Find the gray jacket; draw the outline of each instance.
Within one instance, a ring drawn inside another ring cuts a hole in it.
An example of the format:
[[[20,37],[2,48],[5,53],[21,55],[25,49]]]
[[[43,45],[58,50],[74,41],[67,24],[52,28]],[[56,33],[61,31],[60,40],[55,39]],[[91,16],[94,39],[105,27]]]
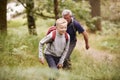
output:
[[[68,41],[66,41],[65,34],[61,35],[57,32],[57,29],[56,32],[56,36],[54,41],[52,41],[52,32],[50,33],[42,39],[39,43],[39,58],[44,58],[43,55],[43,50],[42,52],[44,44],[47,43],[46,46],[45,50],[44,51],[45,54],[49,54],[54,56],[57,57],[61,57],[59,63],[59,64],[63,64],[65,58],[67,54],[69,48],[70,38],[69,33],[68,36]]]

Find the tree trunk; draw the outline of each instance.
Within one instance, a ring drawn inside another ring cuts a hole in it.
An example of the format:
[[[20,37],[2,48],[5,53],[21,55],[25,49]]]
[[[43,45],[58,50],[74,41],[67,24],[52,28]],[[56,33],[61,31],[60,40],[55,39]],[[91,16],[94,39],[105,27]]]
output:
[[[101,15],[101,11],[100,4],[100,0],[89,0],[91,7],[91,13],[92,17],[97,17],[99,18],[95,21],[95,25],[97,29],[98,30],[102,30],[101,25],[101,17],[100,19]]]
[[[7,32],[7,20],[6,16],[7,10],[6,8],[7,4],[7,0],[1,0],[0,3],[0,35],[3,34],[5,34],[6,36]]]
[[[37,35],[35,22],[33,10],[34,8],[34,1],[32,0],[27,0],[26,4],[27,10],[26,9],[27,13],[27,18],[28,26],[29,34],[33,35]]]
[[[58,13],[58,0],[54,0],[54,9],[55,19],[58,19],[59,18]]]

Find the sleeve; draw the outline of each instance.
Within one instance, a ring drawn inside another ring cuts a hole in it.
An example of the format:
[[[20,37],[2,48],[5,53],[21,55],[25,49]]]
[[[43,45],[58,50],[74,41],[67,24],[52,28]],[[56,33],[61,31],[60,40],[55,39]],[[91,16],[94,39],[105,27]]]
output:
[[[76,27],[79,34],[83,32],[84,32],[84,30],[80,23],[76,21],[74,21],[74,26]]]
[[[63,64],[64,61],[66,57],[68,50],[69,50],[70,38],[69,33],[68,36],[68,42],[67,40],[66,46],[62,55],[58,64]]]
[[[39,58],[44,58],[43,55],[42,51],[44,44],[50,42],[52,39],[52,33],[49,34],[42,39],[40,40],[39,45],[39,56],[38,54]]]

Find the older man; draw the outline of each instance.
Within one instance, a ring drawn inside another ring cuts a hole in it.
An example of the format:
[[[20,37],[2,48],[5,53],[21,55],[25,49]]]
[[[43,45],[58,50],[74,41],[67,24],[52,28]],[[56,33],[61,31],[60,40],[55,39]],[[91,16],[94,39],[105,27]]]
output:
[[[76,36],[76,32],[80,33],[78,34],[82,33],[83,36],[85,41],[85,48],[88,49],[89,49],[88,37],[87,33],[83,28],[78,21],[75,20],[72,16],[72,12],[69,10],[65,9],[64,11],[63,9],[62,16],[63,18],[67,20],[68,23],[67,28],[67,33],[69,33],[70,37],[70,41],[69,50],[66,57],[66,61],[64,63],[64,68],[69,69],[71,68],[70,56],[72,52],[76,45],[77,40]]]

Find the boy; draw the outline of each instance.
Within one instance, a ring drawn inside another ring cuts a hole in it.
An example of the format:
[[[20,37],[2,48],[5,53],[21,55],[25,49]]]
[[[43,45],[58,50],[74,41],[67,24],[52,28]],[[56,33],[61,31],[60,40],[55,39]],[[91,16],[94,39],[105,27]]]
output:
[[[63,67],[63,63],[69,48],[70,39],[69,34],[67,34],[68,38],[66,41],[65,35],[67,27],[67,21],[63,18],[59,18],[58,20],[57,18],[56,25],[56,30],[53,30],[56,31],[55,39],[53,41],[52,39],[53,31],[46,36],[39,42],[39,60],[43,65],[44,63],[44,58],[42,52],[43,47],[45,43],[47,43],[44,53],[45,53],[45,57],[48,64],[50,68],[58,69]]]

